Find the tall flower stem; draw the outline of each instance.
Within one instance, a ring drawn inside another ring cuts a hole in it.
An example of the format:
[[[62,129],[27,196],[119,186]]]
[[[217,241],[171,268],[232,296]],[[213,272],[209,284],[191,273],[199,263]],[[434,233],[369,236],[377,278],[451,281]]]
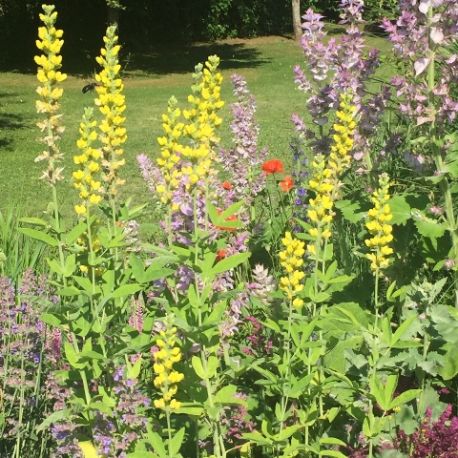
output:
[[[171,425],[170,410],[167,406],[165,410],[167,423],[168,439],[168,452],[169,458],[173,458],[172,451],[172,434]]]

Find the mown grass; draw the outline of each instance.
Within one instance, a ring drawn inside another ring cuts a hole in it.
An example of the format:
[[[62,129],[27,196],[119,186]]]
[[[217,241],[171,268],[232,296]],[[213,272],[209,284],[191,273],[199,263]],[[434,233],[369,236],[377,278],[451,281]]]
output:
[[[230,104],[233,100],[230,75],[236,71],[246,78],[258,104],[258,121],[261,127],[260,146],[268,146],[272,156],[285,157],[289,154],[289,143],[293,134],[290,118],[293,112],[304,113],[305,96],[296,89],[293,80],[293,66],[303,61],[301,47],[289,37],[265,37],[251,40],[228,40],[212,44],[196,44],[178,48],[162,48],[143,54],[127,54],[123,56],[125,67],[124,76],[127,107],[127,118],[128,140],[125,146],[126,154],[126,166],[123,172],[127,181],[124,192],[133,197],[135,203],[143,203],[148,201],[147,191],[138,172],[135,158],[138,153],[146,153],[154,157],[158,150],[156,138],[161,132],[161,115],[164,111],[169,97],[174,94],[181,102],[185,102],[191,83],[191,74],[195,63],[202,61],[210,54],[217,54],[221,56],[224,80],[223,95],[226,105],[223,111],[225,122],[222,130],[223,146],[230,145],[229,123],[230,119]],[[1,172],[0,189],[0,209],[20,206],[24,214],[39,215],[46,207],[50,194],[44,184],[38,179],[42,165],[33,162],[41,147],[37,140],[40,134],[35,126],[37,118],[34,107],[36,82],[33,70],[26,72],[9,71],[0,73],[0,168]],[[72,190],[70,178],[79,122],[84,106],[92,104],[93,93],[83,94],[80,89],[91,80],[91,68],[86,62],[81,62],[80,71],[77,62],[70,62],[69,67],[72,72],[64,85],[65,90],[62,107],[66,129],[62,141],[62,149],[65,154],[66,180],[61,186],[60,194],[64,214],[70,215],[75,194]],[[381,49],[383,53],[389,53],[389,46],[382,37],[368,37],[369,45]],[[382,78],[391,72],[386,64],[378,73]]]

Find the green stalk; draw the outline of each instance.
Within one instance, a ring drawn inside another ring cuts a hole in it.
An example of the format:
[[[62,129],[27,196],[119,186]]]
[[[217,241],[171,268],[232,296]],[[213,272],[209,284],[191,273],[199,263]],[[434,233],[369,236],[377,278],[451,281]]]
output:
[[[292,323],[292,314],[293,310],[292,299],[290,299],[289,303],[288,318],[287,337],[284,343],[284,347],[286,358],[285,365],[284,386],[285,388],[285,380],[288,380],[289,372],[291,361],[291,351],[290,346]],[[282,418],[280,424],[279,434],[281,434],[283,430],[284,426],[284,419],[288,406],[289,396],[283,394],[281,402],[282,406]],[[280,445],[277,446],[280,447]]]
[[[165,410],[166,414],[167,423],[168,437],[168,452],[169,458],[173,458],[172,453],[172,445],[171,447],[172,442],[171,425],[170,414],[170,410],[168,406],[167,406]]]
[[[21,376],[20,389],[19,412],[19,416],[18,420],[19,426],[17,429],[15,449],[15,453],[14,458],[21,458],[20,452],[21,450],[21,434],[23,417],[24,409],[24,388],[25,382],[24,377],[25,379],[24,360],[24,354],[22,354],[21,359]]]

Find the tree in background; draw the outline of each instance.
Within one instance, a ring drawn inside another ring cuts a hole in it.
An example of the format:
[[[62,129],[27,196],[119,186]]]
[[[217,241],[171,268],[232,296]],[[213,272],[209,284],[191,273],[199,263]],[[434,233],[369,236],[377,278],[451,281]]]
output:
[[[300,0],[292,0],[292,12],[293,30],[295,39],[298,40],[300,39],[302,35],[301,20],[301,4]]]

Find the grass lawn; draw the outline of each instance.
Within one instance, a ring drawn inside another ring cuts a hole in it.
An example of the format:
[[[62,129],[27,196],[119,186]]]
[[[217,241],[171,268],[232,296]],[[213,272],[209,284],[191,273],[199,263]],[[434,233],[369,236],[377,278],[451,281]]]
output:
[[[195,44],[177,49],[162,48],[150,53],[123,56],[128,137],[125,147],[127,164],[123,172],[127,180],[124,193],[133,196],[135,204],[148,201],[147,191],[139,174],[135,158],[138,153],[146,153],[153,157],[159,150],[155,139],[161,132],[161,115],[166,108],[168,98],[174,94],[180,102],[185,102],[191,83],[191,74],[195,63],[202,61],[210,54],[217,54],[222,58],[223,84],[223,97],[226,103],[223,113],[225,121],[222,131],[223,146],[229,146],[230,104],[233,100],[230,75],[235,72],[245,76],[258,105],[258,119],[261,129],[260,146],[268,146],[272,156],[285,157],[289,151],[289,142],[293,132],[290,117],[293,112],[304,113],[305,96],[294,87],[292,67],[303,61],[301,47],[290,38],[274,36],[245,40],[227,40],[211,44]],[[46,207],[50,195],[45,185],[38,180],[42,166],[33,162],[42,147],[37,141],[39,133],[35,125],[37,118],[34,107],[36,82],[33,71],[27,72],[10,71],[0,73],[0,168],[2,175],[0,182],[0,209],[19,206],[27,215],[39,215]],[[64,215],[69,215],[75,193],[71,187],[70,178],[73,168],[72,157],[75,152],[79,121],[84,107],[92,104],[93,93],[82,94],[81,88],[92,80],[86,63],[86,74],[72,71],[64,86],[64,95],[62,105],[66,130],[63,136],[62,149],[65,153],[66,179],[59,194],[63,202]],[[383,38],[369,37],[369,44],[387,52],[390,48]],[[388,74],[390,68],[381,68],[380,76]],[[65,72],[65,47],[63,54]],[[71,68],[78,68],[73,61]]]

